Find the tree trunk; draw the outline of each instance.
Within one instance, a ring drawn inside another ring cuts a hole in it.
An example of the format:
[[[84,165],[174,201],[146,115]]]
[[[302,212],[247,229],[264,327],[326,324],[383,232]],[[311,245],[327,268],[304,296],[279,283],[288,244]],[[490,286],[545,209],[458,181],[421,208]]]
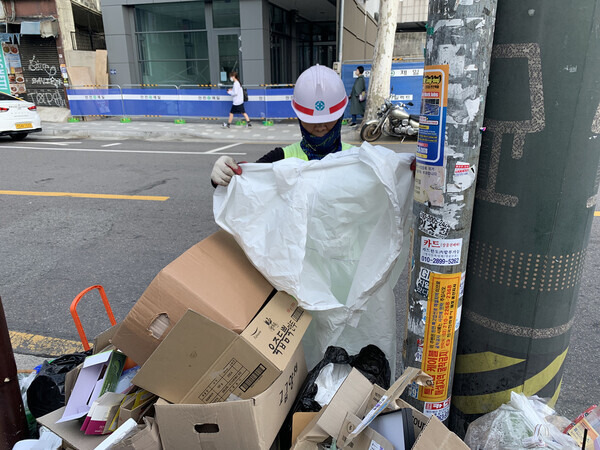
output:
[[[378,109],[389,94],[390,88],[390,77],[397,21],[399,2],[398,0],[380,0],[379,23],[369,84],[365,114],[365,121],[375,118]]]

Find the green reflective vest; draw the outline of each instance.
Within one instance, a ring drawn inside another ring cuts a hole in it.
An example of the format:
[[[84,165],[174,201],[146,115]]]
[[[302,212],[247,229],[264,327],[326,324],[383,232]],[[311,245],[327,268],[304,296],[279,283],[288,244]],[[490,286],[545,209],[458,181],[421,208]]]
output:
[[[302,149],[299,142],[292,144],[283,148],[285,158],[295,157],[308,162],[308,158],[306,154]],[[350,144],[342,143],[342,151],[350,149],[355,146]]]

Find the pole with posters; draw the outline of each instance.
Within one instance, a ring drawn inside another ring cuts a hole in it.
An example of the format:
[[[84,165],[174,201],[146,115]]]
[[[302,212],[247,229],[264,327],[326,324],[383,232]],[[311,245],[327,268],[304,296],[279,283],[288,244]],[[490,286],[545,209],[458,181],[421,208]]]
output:
[[[482,144],[460,336],[457,353],[450,426],[462,436],[472,420],[510,400],[511,391],[548,398],[551,406],[557,400],[561,386],[563,369],[575,317],[576,303],[598,193],[600,147],[600,46],[598,36],[600,5],[596,0],[583,0],[567,4],[556,0],[534,1],[505,0],[499,3],[497,17]],[[590,373],[589,384],[597,385],[597,373]]]
[[[22,401],[17,373],[17,369],[1,300],[0,298],[0,448],[5,449],[9,449],[13,447],[15,443],[28,437],[28,428],[24,406]]]
[[[496,0],[448,2],[444,0],[430,0],[417,157],[413,211],[415,222],[413,232],[413,253],[408,301],[408,313],[402,365],[420,367],[434,378],[434,388],[413,386],[405,393],[405,399],[420,411],[446,422],[449,414],[454,361],[462,299],[462,281],[465,273],[481,135],[496,10]]]

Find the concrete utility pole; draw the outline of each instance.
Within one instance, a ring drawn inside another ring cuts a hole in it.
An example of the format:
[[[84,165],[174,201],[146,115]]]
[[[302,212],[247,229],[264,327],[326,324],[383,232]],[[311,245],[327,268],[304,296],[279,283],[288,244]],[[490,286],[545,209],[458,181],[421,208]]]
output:
[[[19,384],[17,376],[17,369],[7,326],[3,306],[0,298],[0,448],[5,449],[9,449],[13,447],[15,443],[28,437],[28,427],[24,407],[21,396]]]
[[[484,126],[488,127],[483,136],[480,171],[478,179],[460,337],[457,354],[450,425],[458,433],[464,435],[468,423],[480,415],[493,410],[510,399],[511,390],[556,400],[561,386],[563,365],[567,352],[589,235],[597,202],[600,150],[600,47],[598,37],[600,22],[600,3],[596,0],[581,0],[577,2],[504,0],[499,2]],[[597,378],[587,380],[586,387],[597,386]]]
[[[413,262],[408,299],[408,314],[403,354],[403,365],[420,367],[435,379],[434,388],[415,387],[407,392],[406,399],[419,410],[447,422],[449,412],[455,353],[461,314],[462,289],[466,265],[478,162],[493,35],[497,0],[463,1],[430,0],[419,136],[417,147],[417,160],[413,212],[415,219],[413,231]]]
[[[364,121],[370,120],[376,118],[377,109],[382,105],[384,100],[388,97],[390,89],[390,77],[397,21],[399,0],[380,0],[379,15],[379,25],[376,40],[373,59],[368,88]]]

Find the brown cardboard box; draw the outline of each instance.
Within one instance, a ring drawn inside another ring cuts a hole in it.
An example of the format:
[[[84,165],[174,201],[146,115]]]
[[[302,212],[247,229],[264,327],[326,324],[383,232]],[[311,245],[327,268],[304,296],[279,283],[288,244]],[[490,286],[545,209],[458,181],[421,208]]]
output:
[[[111,448],[111,450],[162,450],[158,428],[153,418],[144,417],[143,421],[143,425],[138,425],[138,431],[130,436],[115,444]]]
[[[158,399],[154,394],[142,400],[140,404],[136,405],[136,397],[134,394],[133,396],[120,405],[117,425],[120,426],[127,420],[131,418],[135,420],[137,423],[141,423],[142,418],[152,409],[153,404]]]
[[[360,438],[364,432],[375,432],[367,426],[373,418],[386,409],[391,410],[407,407],[412,410],[416,441],[412,450],[428,450],[436,448],[447,450],[468,450],[468,446],[457,436],[451,432],[434,416],[429,418],[398,398],[406,387],[414,380],[425,383],[432,378],[415,368],[408,368],[396,382],[386,391],[380,387],[372,384],[358,371],[354,369],[340,387],[327,407],[322,409],[309,425],[301,432],[293,447],[294,450],[316,450],[324,435],[336,437],[338,448],[351,448],[355,450],[369,450],[370,439]],[[358,417],[365,417],[362,421]]]
[[[144,363],[175,324],[181,319],[189,308],[233,331],[241,333],[263,305],[274,289],[248,260],[231,235],[223,231],[219,231],[192,247],[163,269],[154,279],[120,325],[112,340],[113,344],[140,365]]]
[[[311,320],[310,314],[299,307],[297,301],[286,293],[278,292],[258,314],[241,336],[216,323],[192,310],[188,311],[137,373],[132,382],[172,403],[184,403],[188,404],[226,402],[231,394],[243,399],[251,398],[267,389],[280,375],[287,366]]]
[[[298,412],[293,415],[292,422],[292,443],[296,441],[297,438],[300,434],[311,422],[317,415],[317,412]]]
[[[93,450],[110,436],[108,435],[86,435],[80,430],[81,424],[79,421],[72,421],[60,423],[56,423],[63,415],[65,407],[62,407],[53,412],[41,417],[37,419],[37,422],[46,427],[63,439],[63,447],[81,450]]]
[[[166,449],[190,449],[194,448],[223,449],[268,450],[280,429],[291,406],[294,401],[307,374],[304,353],[300,344],[283,372],[268,389],[250,399],[202,405],[180,404],[170,404],[161,399],[155,405],[157,423],[159,427],[162,445]]]

